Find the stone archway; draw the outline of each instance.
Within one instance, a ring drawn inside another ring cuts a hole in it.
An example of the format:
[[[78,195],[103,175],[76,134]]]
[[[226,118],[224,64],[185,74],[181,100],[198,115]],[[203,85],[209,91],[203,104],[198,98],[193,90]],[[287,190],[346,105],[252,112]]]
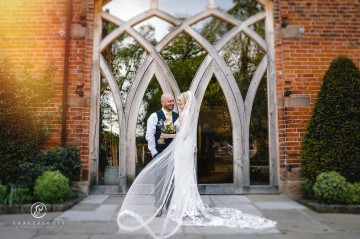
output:
[[[278,147],[277,114],[274,52],[273,3],[269,0],[259,0],[258,2],[263,5],[263,10],[243,21],[215,8],[215,0],[208,0],[208,7],[202,12],[185,20],[178,19],[158,9],[158,0],[150,0],[151,8],[125,22],[106,12],[102,11],[102,4],[99,0],[96,5],[93,70],[91,94],[90,159],[90,171],[92,183],[96,185],[98,181],[99,129],[99,119],[100,71],[105,76],[110,86],[117,112],[120,131],[119,144],[119,176],[120,186],[124,191],[127,183],[135,178],[135,138],[136,122],[142,98],[153,75],[155,75],[163,91],[172,92],[175,96],[180,93],[178,85],[168,66],[159,53],[170,42],[182,32],[192,36],[207,53],[194,78],[189,89],[195,93],[199,103],[202,101],[207,87],[212,76],[216,77],[224,93],[231,118],[233,147],[233,183],[218,185],[200,185],[200,191],[204,193],[230,193],[239,194],[251,192],[272,192],[277,191],[278,181]],[[254,98],[261,79],[266,73],[268,98],[269,157],[270,177],[268,186],[250,186],[249,139],[249,127]],[[148,53],[147,59],[143,62],[130,88],[126,101],[121,101],[119,88],[111,71],[101,53],[106,48],[118,37],[126,33],[136,40]],[[259,46],[265,53],[253,76],[246,96],[242,96],[239,88],[231,71],[219,53],[224,46],[239,33],[243,33]],[[173,30],[155,46],[150,43],[133,28],[133,26],[155,16],[175,26]],[[213,45],[190,26],[210,16],[213,16],[233,25],[233,29],[226,34],[214,45]],[[103,39],[101,39],[101,24],[103,20],[110,22],[118,27]],[[251,29],[251,25],[261,20],[265,21],[265,39]]]

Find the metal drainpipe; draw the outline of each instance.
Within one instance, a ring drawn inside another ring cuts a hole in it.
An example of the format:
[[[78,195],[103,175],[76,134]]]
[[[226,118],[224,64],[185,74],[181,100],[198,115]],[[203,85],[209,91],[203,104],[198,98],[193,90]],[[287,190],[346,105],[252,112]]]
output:
[[[62,125],[61,138],[62,146],[66,145],[67,132],[66,134],[67,120],[67,110],[68,96],[67,98],[68,89],[69,67],[68,68],[69,62],[69,48],[70,44],[71,24],[71,12],[72,0],[68,0],[67,2],[66,17],[66,25],[65,46],[64,65],[64,69],[63,90],[62,111]]]

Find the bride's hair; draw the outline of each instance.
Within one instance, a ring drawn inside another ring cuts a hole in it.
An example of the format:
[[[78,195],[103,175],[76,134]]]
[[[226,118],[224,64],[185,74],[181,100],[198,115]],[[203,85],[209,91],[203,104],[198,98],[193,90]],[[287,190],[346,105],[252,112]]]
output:
[[[178,99],[181,99],[184,103],[185,105],[187,101],[189,97],[189,96],[188,92],[185,92],[181,93],[178,97]]]

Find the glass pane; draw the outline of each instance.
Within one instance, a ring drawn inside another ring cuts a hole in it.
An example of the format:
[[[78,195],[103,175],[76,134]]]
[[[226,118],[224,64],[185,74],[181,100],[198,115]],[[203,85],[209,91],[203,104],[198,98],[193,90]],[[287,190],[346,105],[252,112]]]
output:
[[[141,65],[145,60],[148,55],[147,53],[133,38],[126,34],[124,34],[117,39],[102,52],[102,54],[108,65],[117,82],[120,91],[122,102],[124,103],[131,85]]]
[[[198,183],[203,184],[233,183],[233,161],[232,128],[230,117],[225,97],[215,77],[213,77],[210,82],[207,89],[200,109],[198,131],[198,155],[197,159],[198,175]]]
[[[115,104],[106,78],[101,74],[100,105],[100,122],[99,145],[99,184],[112,184],[111,180],[106,180],[112,178],[106,175],[105,168],[113,167],[118,168],[119,164],[119,133],[118,114],[116,110]]]
[[[250,144],[250,185],[269,185],[270,181],[269,170],[269,145],[268,130],[267,97],[267,91],[266,76],[264,76],[261,81],[254,100],[251,118],[250,123],[250,136],[249,140]]]
[[[186,33],[182,33],[171,42],[161,53],[161,55],[168,65],[174,76],[176,80],[181,92],[187,91],[188,90],[197,70],[205,57],[207,53],[195,40]]]
[[[150,152],[148,149],[147,142],[145,138],[147,120],[153,112],[155,112],[161,108],[161,101],[160,99],[163,92],[155,76],[153,76],[147,89],[142,100],[138,117],[137,121],[136,136],[136,148],[137,152],[136,169],[136,175],[153,159]]]

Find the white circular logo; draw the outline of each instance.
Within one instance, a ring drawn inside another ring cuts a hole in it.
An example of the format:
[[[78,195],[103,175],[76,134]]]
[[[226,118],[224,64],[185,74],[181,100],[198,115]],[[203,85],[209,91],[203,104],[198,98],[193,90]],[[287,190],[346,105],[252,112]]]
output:
[[[32,205],[30,210],[33,217],[36,218],[41,218],[45,216],[47,210],[46,206],[42,203],[41,202],[37,202]]]

